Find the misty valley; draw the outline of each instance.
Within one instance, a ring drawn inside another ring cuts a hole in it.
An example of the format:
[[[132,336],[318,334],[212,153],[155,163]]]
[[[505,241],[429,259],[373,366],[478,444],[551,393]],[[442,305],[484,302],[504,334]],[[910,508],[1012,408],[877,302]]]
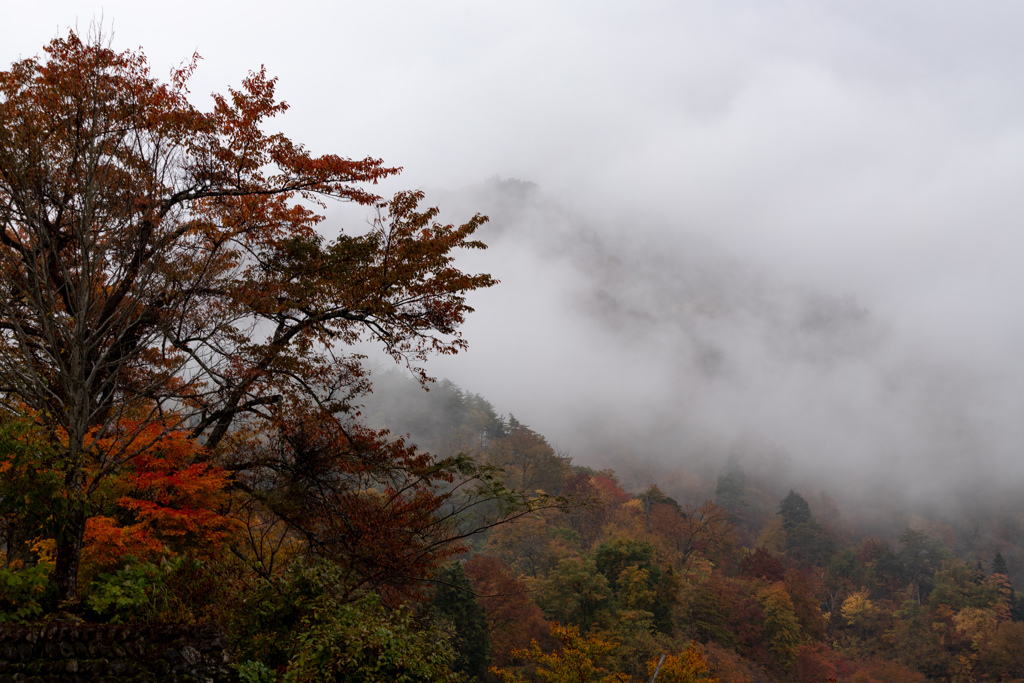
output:
[[[550,190],[541,183],[497,176],[459,189],[409,189],[398,165],[313,151],[274,127],[289,108],[265,66],[205,100],[188,89],[201,64],[197,53],[157,78],[141,49],[118,52],[100,24],[67,31],[0,75],[0,681],[145,681],[497,683],[879,683],[1024,681],[1024,422],[1024,375],[1012,353],[1018,331],[964,323],[1002,316],[1002,303],[957,319],[943,313],[976,284],[965,275],[943,292],[898,285],[914,269],[806,257],[744,227],[758,207],[728,197],[730,233],[702,211],[717,193],[646,188],[631,199]],[[822,238],[802,224],[789,245]]]
[[[501,466],[514,485],[587,502],[575,509],[538,511],[474,539],[458,578],[475,599],[490,636],[475,676],[486,677],[483,661],[496,668],[499,680],[529,680],[534,674],[567,681],[581,659],[594,667],[591,680],[616,680],[614,673],[648,681],[662,654],[669,653],[665,680],[829,681],[1013,680],[1024,644],[1024,597],[1013,588],[1024,580],[1022,499],[979,492],[973,501],[920,500],[884,493],[845,492],[840,481],[814,478],[783,462],[770,444],[738,440],[721,459],[650,463],[636,456],[644,444],[623,445],[618,455],[606,451],[605,469],[582,466],[513,416],[502,417],[486,399],[445,380],[425,392],[409,377],[393,372],[378,376],[365,413],[370,422],[386,423],[436,454],[471,452]],[[468,671],[471,642],[456,640]],[[447,606],[451,589],[442,585],[435,590]],[[458,638],[470,638],[469,618]]]

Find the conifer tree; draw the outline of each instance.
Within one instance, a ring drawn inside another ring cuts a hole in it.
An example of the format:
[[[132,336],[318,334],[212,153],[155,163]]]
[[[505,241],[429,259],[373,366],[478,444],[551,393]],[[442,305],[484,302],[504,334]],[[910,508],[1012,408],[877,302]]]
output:
[[[435,622],[442,622],[442,628],[452,629],[450,641],[457,655],[452,665],[453,670],[479,680],[483,677],[489,657],[490,646],[488,628],[485,612],[477,602],[471,585],[461,563],[455,561],[443,567],[436,577],[437,582],[430,614]]]
[[[1008,569],[1005,560],[999,551],[997,551],[992,561],[990,574],[1001,574],[1008,577]]]

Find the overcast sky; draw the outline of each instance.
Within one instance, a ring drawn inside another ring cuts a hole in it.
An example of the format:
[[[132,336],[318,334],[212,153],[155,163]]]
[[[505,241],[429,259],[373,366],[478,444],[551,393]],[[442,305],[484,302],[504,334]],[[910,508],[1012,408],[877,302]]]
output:
[[[436,367],[577,452],[590,448],[577,431],[596,419],[606,426],[623,402],[639,407],[623,418],[638,432],[655,423],[687,423],[684,432],[727,442],[754,429],[801,461],[839,459],[874,468],[912,452],[915,471],[922,456],[960,474],[989,459],[1020,476],[1024,374],[1024,4],[1010,1],[651,2],[298,1],[286,2],[36,2],[6,8],[0,27],[0,63],[36,54],[54,36],[100,19],[120,49],[142,46],[158,76],[196,51],[204,58],[191,86],[197,105],[262,64],[280,80],[279,95],[293,106],[279,127],[315,152],[379,157],[406,170],[395,186],[455,191],[497,176],[537,183],[536,211],[503,220],[519,237],[495,230],[494,247],[479,263],[504,279],[501,288],[473,300],[481,314],[466,328],[473,351]],[[827,334],[846,351],[821,362],[819,351],[779,352],[798,333],[811,299],[845,322]],[[665,271],[698,273],[675,299],[729,290],[722,314],[674,312],[666,323],[654,302],[672,286]],[[593,303],[611,297],[621,309],[656,321],[639,330]],[[598,246],[567,245],[588,234]]]

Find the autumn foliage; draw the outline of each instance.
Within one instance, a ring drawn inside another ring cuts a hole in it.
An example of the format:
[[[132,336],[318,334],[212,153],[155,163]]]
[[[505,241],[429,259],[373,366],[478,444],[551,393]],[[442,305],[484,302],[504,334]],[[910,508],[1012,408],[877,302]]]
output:
[[[0,74],[0,281],[0,383],[8,416],[28,415],[53,440],[50,465],[60,482],[62,505],[54,512],[55,578],[62,600],[75,602],[85,535],[96,542],[152,554],[158,551],[154,538],[200,532],[210,526],[191,512],[187,496],[199,496],[189,464],[173,474],[139,443],[164,439],[162,458],[185,431],[207,451],[209,490],[218,488],[219,463],[232,460],[232,483],[262,481],[267,462],[247,480],[238,454],[293,432],[297,414],[328,422],[346,421],[353,400],[368,388],[360,356],[346,353],[347,345],[367,338],[412,367],[433,353],[455,353],[466,346],[458,329],[468,311],[466,292],[495,283],[488,275],[466,275],[452,265],[452,250],[484,246],[470,237],[486,219],[477,215],[461,226],[438,224],[436,209],[419,209],[420,192],[400,192],[387,201],[367,188],[398,171],[375,159],[352,160],[333,154],[315,156],[282,134],[266,132],[272,119],[288,110],[275,96],[275,80],[262,71],[250,73],[237,89],[214,95],[210,111],[192,105],[186,83],[199,62],[196,55],[163,82],[153,77],[141,52],[115,52],[97,35],[85,41],[74,32],[45,46],[46,57],[24,59]],[[373,212],[372,229],[327,239],[318,231],[327,199],[357,202]],[[104,520],[97,510],[117,486],[136,487],[121,497],[129,525]],[[177,504],[156,490],[175,490]]]
[[[717,478],[682,461],[658,478],[623,458],[620,472],[583,466],[526,424],[446,381],[432,384],[422,366],[430,355],[459,353],[470,292],[496,284],[489,275],[463,273],[454,262],[458,250],[484,248],[474,237],[486,217],[446,226],[415,190],[380,198],[372,187],[399,172],[378,160],[314,154],[270,127],[288,106],[275,98],[276,81],[261,69],[199,110],[186,87],[199,59],[189,59],[164,82],[152,76],[141,52],[116,52],[98,34],[85,39],[73,32],[0,73],[0,582],[0,621],[73,620],[212,623],[226,633],[241,680],[487,681],[569,683],[729,681],[881,682],[1024,680],[1023,509],[974,526],[898,510],[864,530],[843,519],[832,496],[797,491],[782,473],[750,471],[732,458]],[[411,373],[373,377],[404,411],[374,403],[369,371],[354,344],[373,342]],[[331,199],[365,206],[370,222],[354,232],[326,223],[324,208]]]
[[[131,443],[119,445],[129,457],[127,466],[118,474],[107,479],[95,498],[99,512],[87,520],[83,554],[83,570],[89,576],[97,570],[119,566],[127,556],[149,561],[157,561],[185,550],[215,555],[238,527],[238,520],[226,514],[230,507],[230,475],[224,469],[208,461],[205,451],[186,431],[165,429],[162,425],[150,424],[141,430],[127,424],[124,431],[130,435]],[[114,448],[112,444],[99,443],[96,448]]]

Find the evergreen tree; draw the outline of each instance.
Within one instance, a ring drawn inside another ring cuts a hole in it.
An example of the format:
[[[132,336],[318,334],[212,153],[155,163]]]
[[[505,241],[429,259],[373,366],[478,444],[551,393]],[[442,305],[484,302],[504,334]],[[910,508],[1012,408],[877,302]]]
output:
[[[470,583],[460,562],[454,562],[443,567],[436,577],[437,582],[430,613],[432,620],[443,628],[451,631],[450,643],[457,654],[452,666],[453,671],[463,673],[477,680],[483,680],[490,649],[488,626],[484,611],[477,602]]]
[[[746,506],[745,495],[744,497],[746,480],[744,470],[731,458],[723,472],[718,476],[714,497],[714,502],[723,507],[736,519],[742,518],[743,510]]]
[[[939,568],[941,560],[946,554],[942,545],[922,531],[907,527],[901,535],[899,540],[903,547],[897,556],[902,566],[906,580],[915,586],[916,598],[918,602],[927,597],[935,583],[935,572]]]
[[[824,564],[834,551],[834,545],[828,531],[813,519],[808,503],[801,495],[792,490],[781,502],[779,511],[786,536],[786,550],[794,556],[813,564]]]
[[[1024,621],[1024,594],[1018,593],[1012,590],[1011,595],[1010,613],[1012,621]]]
[[[789,493],[781,502],[779,512],[783,522],[783,527],[787,534],[793,531],[800,525],[804,525],[809,524],[812,520],[810,509],[806,500],[792,489]]]
[[[1005,560],[999,551],[997,551],[992,561],[991,568],[991,574],[1001,574],[1008,577],[1008,569]]]

